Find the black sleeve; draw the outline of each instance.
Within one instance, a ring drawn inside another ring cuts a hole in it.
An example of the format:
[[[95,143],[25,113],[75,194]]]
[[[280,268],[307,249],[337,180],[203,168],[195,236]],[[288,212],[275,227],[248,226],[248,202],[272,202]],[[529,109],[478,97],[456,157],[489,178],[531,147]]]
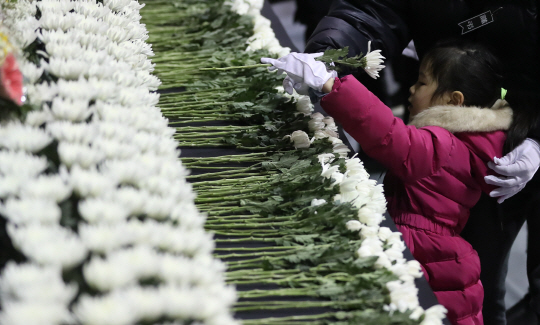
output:
[[[335,0],[328,14],[320,22],[308,40],[305,49],[305,53],[321,52],[329,48],[342,48],[349,45],[349,55],[366,54],[368,41],[372,41],[371,50],[382,49],[381,54],[390,60],[401,54],[411,39],[407,23],[407,10],[409,1],[405,0]]]

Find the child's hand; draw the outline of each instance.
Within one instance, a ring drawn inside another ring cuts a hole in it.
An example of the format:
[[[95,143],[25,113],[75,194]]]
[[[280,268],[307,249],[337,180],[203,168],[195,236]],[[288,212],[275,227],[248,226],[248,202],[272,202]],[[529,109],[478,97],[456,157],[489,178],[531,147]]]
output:
[[[279,59],[265,58],[260,59],[262,63],[269,63],[273,65],[268,69],[272,71],[276,70],[280,73],[286,73],[288,77],[284,81],[284,89],[290,94],[292,94],[292,88],[296,89],[299,94],[307,95],[308,88],[312,88],[321,91],[326,82],[330,79],[334,79],[338,74],[334,71],[327,71],[325,64],[314,59],[324,53],[317,53],[313,54],[305,53],[297,53],[293,52]]]

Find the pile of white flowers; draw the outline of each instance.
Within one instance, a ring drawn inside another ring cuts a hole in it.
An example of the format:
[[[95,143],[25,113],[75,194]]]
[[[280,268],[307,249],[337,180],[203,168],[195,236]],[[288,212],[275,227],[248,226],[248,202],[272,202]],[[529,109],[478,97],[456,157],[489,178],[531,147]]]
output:
[[[297,149],[309,148],[313,141],[319,139],[326,139],[333,144],[332,153],[318,155],[322,168],[321,176],[332,180],[332,186],[339,186],[340,193],[335,195],[333,203],[349,202],[358,209],[358,219],[348,221],[346,225],[349,230],[358,232],[362,240],[361,245],[357,252],[358,257],[378,256],[375,267],[388,269],[397,276],[399,280],[388,282],[387,287],[390,293],[391,303],[384,308],[391,313],[397,310],[401,312],[412,311],[411,318],[416,320],[425,315],[421,325],[436,325],[441,324],[447,310],[441,305],[436,305],[425,311],[419,304],[418,293],[414,279],[422,276],[420,264],[415,260],[407,261],[402,254],[406,247],[399,232],[392,232],[390,228],[380,226],[386,211],[386,200],[384,194],[383,186],[370,178],[360,159],[355,156],[348,158],[349,149],[338,137],[336,125],[332,117],[313,112],[313,105],[308,96],[303,96],[295,93],[291,96],[295,102],[298,113],[311,118],[308,124],[309,130],[315,134],[310,140],[308,133],[300,130],[293,132],[290,136],[290,140]],[[340,173],[338,165],[330,165],[335,159],[335,154],[345,159],[346,173]],[[323,199],[313,199],[311,205],[315,207],[328,203]]]
[[[287,47],[282,47],[277,39],[273,30],[271,27],[271,21],[260,13],[264,4],[264,0],[230,0],[226,2],[230,6],[232,11],[237,13],[240,15],[247,15],[251,17],[254,25],[253,34],[247,41],[247,46],[246,51],[250,52],[262,49],[266,49],[271,53],[276,54],[279,58],[290,53],[291,49]]]
[[[159,96],[154,92],[161,82],[152,74],[154,64],[147,58],[153,55],[139,11],[144,6],[133,0],[77,0],[21,0],[4,8],[3,23],[10,31],[13,43],[21,49],[38,40],[44,45],[37,52],[39,64],[33,64],[21,51],[18,58],[27,90],[27,102],[35,108],[23,121],[10,121],[0,125],[0,213],[7,221],[7,230],[14,247],[26,257],[25,263],[9,262],[0,275],[0,323],[5,325],[52,324],[131,324],[162,319],[181,324],[186,320],[215,325],[238,324],[231,316],[230,308],[236,300],[235,289],[224,284],[224,265],[212,257],[214,246],[212,236],[204,231],[205,218],[194,205],[194,193],[185,179],[187,173],[178,158],[177,142],[172,138],[174,131],[156,106]],[[47,147],[56,149],[58,162],[49,161],[42,150]],[[82,280],[67,282],[66,277],[77,271]],[[45,81],[44,76],[54,76],[54,82]],[[70,217],[76,224],[65,224]]]

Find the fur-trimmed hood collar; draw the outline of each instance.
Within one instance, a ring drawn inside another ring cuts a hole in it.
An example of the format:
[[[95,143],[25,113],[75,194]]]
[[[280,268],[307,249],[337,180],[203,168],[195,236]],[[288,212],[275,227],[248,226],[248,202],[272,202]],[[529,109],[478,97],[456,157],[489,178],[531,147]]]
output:
[[[410,121],[409,125],[413,125],[419,128],[427,126],[439,126],[453,133],[466,132],[491,132],[501,130],[508,130],[512,121],[513,112],[506,101],[502,100],[498,100],[491,108],[469,107],[447,106],[435,106],[421,112]]]

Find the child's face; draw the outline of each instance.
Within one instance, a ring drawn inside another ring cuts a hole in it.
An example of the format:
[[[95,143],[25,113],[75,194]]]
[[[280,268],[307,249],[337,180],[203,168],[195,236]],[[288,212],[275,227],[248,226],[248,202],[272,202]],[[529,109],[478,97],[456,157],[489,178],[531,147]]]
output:
[[[438,86],[437,81],[432,78],[430,71],[426,68],[425,64],[422,64],[419,71],[419,76],[417,82],[410,89],[411,96],[407,100],[411,103],[408,108],[410,112],[410,118],[412,118],[421,112],[432,106],[445,104],[445,100],[444,96],[438,96],[434,99],[433,95]]]

